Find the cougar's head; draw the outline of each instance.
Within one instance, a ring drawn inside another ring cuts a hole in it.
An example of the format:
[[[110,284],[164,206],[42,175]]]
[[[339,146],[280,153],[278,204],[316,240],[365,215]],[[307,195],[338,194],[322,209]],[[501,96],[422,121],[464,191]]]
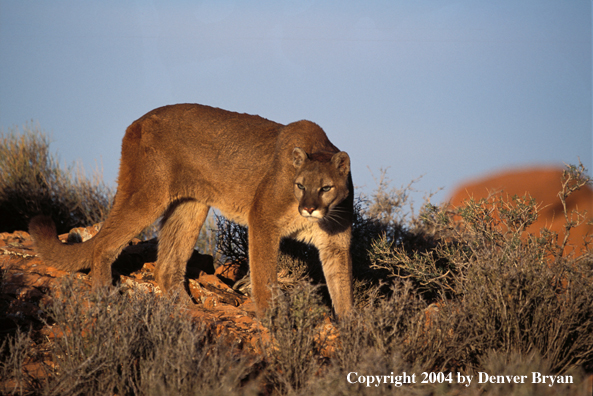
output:
[[[296,169],[294,181],[294,194],[299,203],[298,208],[300,214],[312,221],[317,221],[326,219],[330,220],[335,215],[339,215],[337,207],[349,194],[348,176],[350,171],[350,160],[348,154],[344,152],[332,153],[318,153],[308,154],[298,147],[293,150],[293,164]]]

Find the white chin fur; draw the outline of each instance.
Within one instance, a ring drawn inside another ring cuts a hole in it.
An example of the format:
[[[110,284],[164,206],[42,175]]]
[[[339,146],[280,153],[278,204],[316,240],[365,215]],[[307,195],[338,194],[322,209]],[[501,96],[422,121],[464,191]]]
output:
[[[321,214],[317,211],[313,211],[311,214],[304,210],[302,210],[301,213],[301,215],[311,221],[315,221],[320,220],[323,218]]]

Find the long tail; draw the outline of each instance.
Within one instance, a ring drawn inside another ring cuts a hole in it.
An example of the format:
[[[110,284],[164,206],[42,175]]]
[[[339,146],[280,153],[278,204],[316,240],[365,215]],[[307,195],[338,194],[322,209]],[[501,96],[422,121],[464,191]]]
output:
[[[69,244],[62,243],[57,237],[57,232],[56,227],[52,219],[46,216],[36,216],[29,222],[29,232],[33,238],[37,252],[45,263],[58,269],[68,271],[76,271],[91,268],[92,254],[94,242],[93,239],[83,243]]]

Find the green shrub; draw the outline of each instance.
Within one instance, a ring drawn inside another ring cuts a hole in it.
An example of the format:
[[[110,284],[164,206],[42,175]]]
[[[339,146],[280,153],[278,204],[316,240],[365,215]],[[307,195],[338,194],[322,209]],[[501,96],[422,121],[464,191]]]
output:
[[[38,214],[51,215],[55,222],[59,233],[67,232],[74,227],[91,225],[100,222],[106,217],[113,194],[110,188],[103,183],[101,176],[97,172],[90,180],[85,177],[81,166],[62,169],[56,157],[49,152],[49,138],[36,127],[25,126],[22,131],[16,129],[0,133],[0,232],[11,232],[17,230],[27,230],[30,218]]]

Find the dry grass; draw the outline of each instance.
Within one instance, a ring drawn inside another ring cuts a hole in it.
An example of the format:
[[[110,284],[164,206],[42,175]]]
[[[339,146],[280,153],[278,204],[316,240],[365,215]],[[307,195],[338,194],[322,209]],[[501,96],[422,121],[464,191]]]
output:
[[[102,221],[107,215],[113,195],[112,190],[103,183],[101,174],[97,172],[88,180],[81,165],[73,166],[66,169],[61,168],[58,159],[49,152],[49,138],[36,127],[25,126],[21,132],[17,129],[0,133],[0,220],[0,232],[11,232],[17,230],[27,230],[30,218],[38,214],[51,215],[55,222],[60,233],[68,232],[72,227],[87,226]]]

